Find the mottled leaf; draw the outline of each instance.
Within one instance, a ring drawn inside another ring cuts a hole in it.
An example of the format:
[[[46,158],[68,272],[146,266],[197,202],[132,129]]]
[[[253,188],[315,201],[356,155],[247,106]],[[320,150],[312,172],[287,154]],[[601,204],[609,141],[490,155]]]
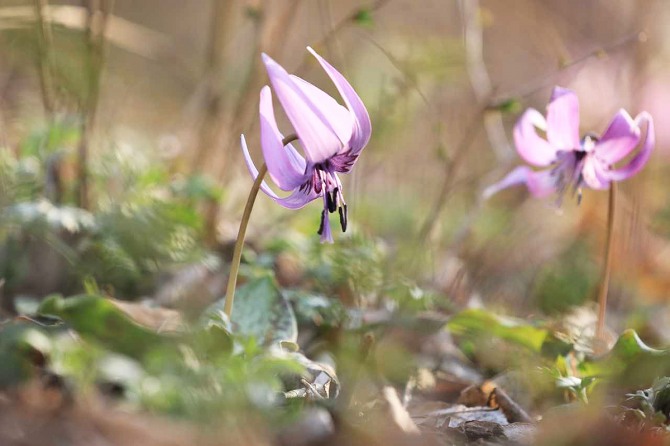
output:
[[[281,292],[274,278],[265,275],[251,280],[239,288],[236,292],[232,320],[233,329],[236,334],[254,337],[263,345],[267,346],[276,344],[282,341],[296,342],[297,338],[297,324],[295,315],[288,301]],[[225,298],[209,308],[208,313],[219,311],[223,308]]]

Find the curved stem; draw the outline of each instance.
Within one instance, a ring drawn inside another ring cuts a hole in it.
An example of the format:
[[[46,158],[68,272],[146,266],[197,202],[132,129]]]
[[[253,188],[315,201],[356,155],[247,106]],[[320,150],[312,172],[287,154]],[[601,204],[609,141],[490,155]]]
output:
[[[267,172],[267,165],[263,163],[253,184],[248,197],[240,224],[236,241],[228,279],[224,309],[226,315],[231,318],[238,274],[241,260],[242,250],[244,243],[248,224],[252,210],[262,182]],[[294,133],[282,139],[282,144],[285,146],[291,142],[298,139]]]
[[[601,277],[598,299],[598,314],[595,339],[596,343],[596,350],[600,349],[604,350],[606,345],[605,334],[604,335],[607,298],[613,253],[612,249],[614,234],[615,209],[617,190],[616,182],[611,182],[609,196],[609,201],[607,227],[604,264]],[[597,351],[594,353],[603,353]]]

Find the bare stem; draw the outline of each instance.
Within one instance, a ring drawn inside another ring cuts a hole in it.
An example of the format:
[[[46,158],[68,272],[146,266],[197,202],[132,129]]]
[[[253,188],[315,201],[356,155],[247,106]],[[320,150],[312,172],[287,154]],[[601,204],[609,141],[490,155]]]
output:
[[[605,251],[604,255],[605,259],[601,276],[598,299],[598,305],[599,305],[595,339],[597,348],[595,349],[603,348],[606,344],[604,333],[605,325],[606,308],[609,283],[611,273],[612,255],[612,248],[614,236],[614,231],[615,209],[617,190],[616,183],[612,182],[610,186],[607,227]]]
[[[262,182],[267,172],[267,165],[263,163],[253,184],[248,197],[240,224],[236,241],[228,279],[224,309],[226,315],[231,319],[234,297],[241,259],[242,250],[251,213],[254,204]],[[291,134],[283,139],[282,144],[285,146],[291,142],[298,139],[295,134]]]

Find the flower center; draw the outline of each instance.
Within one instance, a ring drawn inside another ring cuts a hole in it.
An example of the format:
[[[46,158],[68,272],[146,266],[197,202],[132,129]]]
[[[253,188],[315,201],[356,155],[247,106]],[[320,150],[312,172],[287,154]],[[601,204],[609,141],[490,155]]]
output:
[[[346,232],[348,221],[347,210],[347,206],[342,193],[342,185],[329,161],[319,163],[314,165],[311,177],[300,187],[306,192],[313,189],[318,194],[322,195],[324,200],[324,208],[321,214],[321,223],[318,231],[318,235],[322,235],[327,225],[326,221],[329,213],[333,213],[337,210],[339,214],[340,225],[343,232]]]
[[[572,151],[559,151],[557,154],[557,159],[551,172],[558,195],[557,204],[560,205],[566,192],[571,188],[573,197],[576,193],[578,202],[581,202],[581,189],[583,181],[581,171],[583,161],[588,152],[581,150],[576,150]]]
[[[582,172],[586,158],[592,151],[598,139],[594,134],[588,134],[581,140],[580,147],[574,150],[560,151],[557,153],[557,157],[551,172],[558,195],[557,204],[561,204],[563,197],[567,190],[571,187],[573,196],[577,194],[577,199],[578,205],[581,201],[584,181]]]

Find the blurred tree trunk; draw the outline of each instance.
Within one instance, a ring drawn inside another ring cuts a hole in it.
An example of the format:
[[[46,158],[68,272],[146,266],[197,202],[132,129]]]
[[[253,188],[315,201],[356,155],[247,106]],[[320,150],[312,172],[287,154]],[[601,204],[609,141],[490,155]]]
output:
[[[43,105],[48,121],[52,120],[55,106],[54,103],[52,76],[52,65],[51,61],[52,39],[51,25],[45,20],[44,15],[45,9],[48,4],[48,0],[34,0],[36,23],[38,55],[37,55],[40,86]]]
[[[109,18],[113,9],[114,0],[84,0],[84,6],[87,12],[86,33],[86,48],[87,90],[83,102],[81,121],[80,138],[78,153],[78,166],[77,203],[79,207],[86,209],[90,207],[90,189],[88,169],[88,160],[99,101],[101,79],[105,58],[105,32]]]
[[[217,177],[223,178],[230,172],[227,168],[232,159],[231,152],[238,143],[239,135],[247,128],[253,120],[257,109],[259,91],[265,81],[265,71],[260,59],[260,52],[275,54],[283,47],[289,34],[291,23],[300,0],[292,0],[281,5],[280,10],[267,13],[272,2],[268,1],[263,3],[257,13],[252,13],[252,18],[256,24],[255,42],[250,60],[249,74],[246,78],[234,103],[227,107],[218,119],[214,122],[208,131],[213,133],[211,143],[203,146],[199,156],[201,165],[205,165],[205,161],[215,163],[211,166],[217,173]],[[205,229],[206,239],[212,243],[216,240],[216,226],[220,206],[219,202],[210,202],[205,213]],[[274,8],[279,4],[274,3]]]
[[[203,112],[196,125],[197,130],[195,136],[196,140],[192,158],[191,172],[197,172],[203,170],[206,166],[211,153],[219,144],[217,140],[224,112],[226,99],[224,92],[224,86],[226,62],[225,48],[232,33],[234,13],[236,4],[235,0],[212,0],[212,13],[210,25],[207,53],[204,70],[204,80],[202,86],[202,98],[196,109]]]

